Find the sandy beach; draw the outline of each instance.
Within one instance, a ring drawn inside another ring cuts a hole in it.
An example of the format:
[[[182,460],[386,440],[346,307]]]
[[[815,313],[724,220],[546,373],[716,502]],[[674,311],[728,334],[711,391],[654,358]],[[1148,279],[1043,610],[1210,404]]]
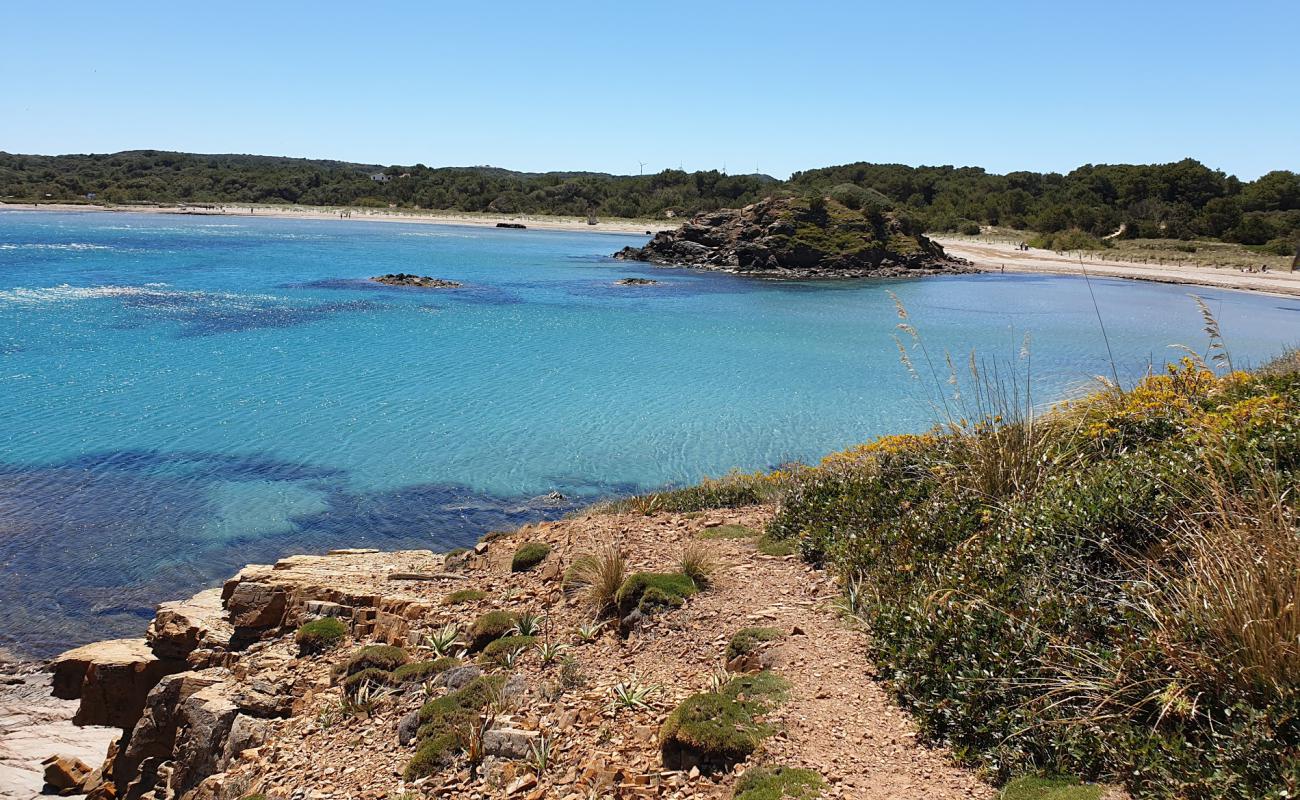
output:
[[[464,212],[303,206],[239,205],[186,206],[182,205],[136,206],[106,206],[87,204],[24,204],[0,203],[0,209],[116,213],[147,213],[195,216],[262,217],[453,225],[495,227],[500,223],[524,224],[528,229],[535,229],[620,234],[647,234],[678,227],[682,222],[670,220],[659,221],[599,218],[597,225],[590,225],[585,218],[536,215],[508,215]]]
[[[1052,251],[1036,249],[1020,252],[1014,245],[944,237],[933,237],[951,255],[967,259],[980,268],[993,272],[1007,272],[1082,275],[1085,268],[1089,276],[1151,281],[1261,292],[1300,297],[1300,273],[1278,272],[1248,273],[1229,267],[1141,264],[1089,259],[1081,262],[1077,254],[1059,254]]]

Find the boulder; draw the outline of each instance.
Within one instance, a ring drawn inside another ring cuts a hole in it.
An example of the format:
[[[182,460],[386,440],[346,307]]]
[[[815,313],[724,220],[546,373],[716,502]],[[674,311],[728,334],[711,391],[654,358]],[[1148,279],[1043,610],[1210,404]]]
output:
[[[145,639],[119,639],[95,643],[65,652],[52,662],[54,696],[61,699],[82,701],[72,722],[78,725],[103,725],[130,730],[140,718],[149,691],[165,676],[186,669],[183,661],[159,658]]]
[[[227,622],[222,604],[221,590],[215,589],[198,593],[188,600],[161,604],[146,633],[146,638],[154,652],[161,658],[185,659],[202,644],[208,649],[228,647],[233,631],[232,626]]]
[[[229,736],[240,709],[224,694],[222,685],[217,684],[200,690],[179,703],[176,716],[178,721],[172,769],[168,782],[169,789],[178,797],[195,788],[206,778],[222,770]]]
[[[44,770],[44,778],[46,785],[61,793],[69,793],[73,790],[80,791],[93,771],[92,767],[79,759],[57,755],[53,755],[41,762]]]
[[[529,757],[533,748],[540,739],[541,734],[537,731],[507,728],[490,729],[484,733],[482,742],[484,755],[509,760],[523,760]]]

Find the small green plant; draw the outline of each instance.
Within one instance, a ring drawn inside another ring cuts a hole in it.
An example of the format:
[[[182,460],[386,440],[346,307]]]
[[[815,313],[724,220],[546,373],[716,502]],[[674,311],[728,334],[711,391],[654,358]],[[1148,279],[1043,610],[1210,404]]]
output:
[[[392,671],[389,680],[391,684],[398,685],[416,681],[422,682],[462,663],[459,659],[451,657],[442,657],[437,659],[407,663]]]
[[[680,573],[650,573],[643,572],[630,575],[618,590],[615,600],[620,615],[626,615],[636,608],[645,613],[661,608],[679,606],[687,598],[695,594],[698,590],[694,581],[687,575]]]
[[[553,641],[549,639],[534,644],[539,656],[540,661],[543,666],[550,666],[568,649],[566,645]]]
[[[825,787],[825,782],[821,775],[812,770],[778,766],[776,767],[758,767],[748,770],[736,784],[734,800],[813,800],[821,795]]]
[[[739,631],[731,637],[726,652],[727,661],[746,655],[758,649],[762,644],[779,639],[784,636],[784,632],[776,628],[764,627],[747,627]]]
[[[497,610],[483,614],[475,620],[469,632],[469,651],[474,652],[480,651],[493,641],[509,634],[515,626],[516,620],[514,615],[505,611]]]
[[[526,759],[527,764],[539,778],[552,766],[553,757],[554,739],[550,736],[544,733],[539,736],[535,742],[529,743],[530,751]]]
[[[659,736],[664,766],[670,769],[680,769],[687,761],[696,762],[703,772],[728,769],[749,757],[772,730],[758,718],[786,698],[788,683],[771,672],[762,673],[734,678],[715,691],[693,695],[681,703],[669,716],[661,727]]]
[[[386,672],[390,672],[406,663],[409,659],[405,651],[398,647],[389,645],[370,645],[362,648],[352,655],[346,663],[345,670],[346,674],[350,675],[372,668]]]
[[[458,626],[453,623],[448,623],[439,629],[425,635],[424,640],[425,646],[432,650],[436,656],[441,657],[450,656],[459,639],[460,632]]]
[[[580,640],[585,643],[591,643],[597,640],[600,634],[604,629],[605,625],[604,621],[592,621],[580,624],[575,631]]]
[[[799,550],[796,542],[792,540],[777,539],[767,535],[758,538],[757,545],[758,551],[764,555],[775,556],[787,556],[796,554]]]
[[[760,536],[760,532],[752,528],[737,524],[727,524],[704,529],[699,535],[699,538],[707,540],[724,540],[755,539]]]
[[[324,617],[306,623],[299,628],[295,636],[301,654],[315,654],[331,649],[341,643],[348,631],[346,626],[340,621],[333,617]]]
[[[1093,784],[1086,784],[1074,778],[1025,776],[1010,781],[999,794],[999,800],[1100,800],[1104,791],[1103,787]]]
[[[642,683],[638,676],[634,675],[629,678],[614,685],[610,690],[612,708],[616,713],[619,709],[634,710],[651,709],[650,699],[661,690],[658,685]]]
[[[473,589],[464,589],[451,592],[442,599],[442,604],[450,606],[466,604],[479,601],[487,597],[487,593],[481,590]]]
[[[513,572],[522,572],[530,570],[546,558],[552,552],[549,544],[534,541],[521,544],[513,554],[511,568]]]
[[[565,655],[561,660],[559,675],[559,681],[562,689],[569,690],[580,688],[586,685],[587,680],[578,661],[570,655]]]
[[[512,635],[525,636],[535,636],[539,634],[541,630],[543,622],[541,615],[531,612],[525,612],[518,615],[511,630]]]
[[[392,690],[385,687],[381,684],[368,681],[364,681],[357,685],[353,691],[344,693],[340,706],[342,711],[353,716],[366,717],[372,715],[375,709],[392,695]]]
[[[509,635],[493,641],[487,645],[482,652],[481,661],[488,664],[495,664],[509,668],[513,668],[524,652],[533,646],[537,641],[535,636]]]
[[[345,677],[341,684],[345,694],[350,695],[356,695],[362,687],[381,686],[389,683],[392,674],[386,670],[370,667]]]

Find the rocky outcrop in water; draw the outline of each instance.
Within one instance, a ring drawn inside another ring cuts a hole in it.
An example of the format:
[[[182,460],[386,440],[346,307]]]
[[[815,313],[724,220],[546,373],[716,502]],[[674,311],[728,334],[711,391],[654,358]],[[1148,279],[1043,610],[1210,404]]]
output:
[[[665,265],[696,267],[770,278],[847,278],[933,275],[975,271],[967,261],[946,256],[941,246],[924,236],[902,215],[878,208],[852,209],[831,198],[769,198],[740,209],[727,209],[701,213],[676,230],[661,232],[642,248],[626,248],[614,257]]]
[[[372,277],[370,281],[392,286],[423,288],[459,288],[463,285],[458,282],[405,273],[396,273]]]

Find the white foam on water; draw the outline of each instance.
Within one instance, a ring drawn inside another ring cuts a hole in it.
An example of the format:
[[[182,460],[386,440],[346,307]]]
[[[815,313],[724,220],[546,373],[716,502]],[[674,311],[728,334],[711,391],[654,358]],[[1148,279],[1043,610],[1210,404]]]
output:
[[[141,286],[122,286],[112,285],[89,287],[81,287],[64,284],[55,287],[35,288],[20,288],[0,291],[0,303],[24,305],[38,305],[52,303],[71,302],[105,298],[144,297],[161,299],[188,300],[199,299],[214,303],[225,303],[252,308],[255,303],[277,300],[273,295],[246,295],[193,291],[163,290],[167,284],[152,283]]]
[[[0,243],[0,250],[30,250],[63,251],[79,251],[112,250],[111,246],[101,244],[73,242],[74,243]]]

